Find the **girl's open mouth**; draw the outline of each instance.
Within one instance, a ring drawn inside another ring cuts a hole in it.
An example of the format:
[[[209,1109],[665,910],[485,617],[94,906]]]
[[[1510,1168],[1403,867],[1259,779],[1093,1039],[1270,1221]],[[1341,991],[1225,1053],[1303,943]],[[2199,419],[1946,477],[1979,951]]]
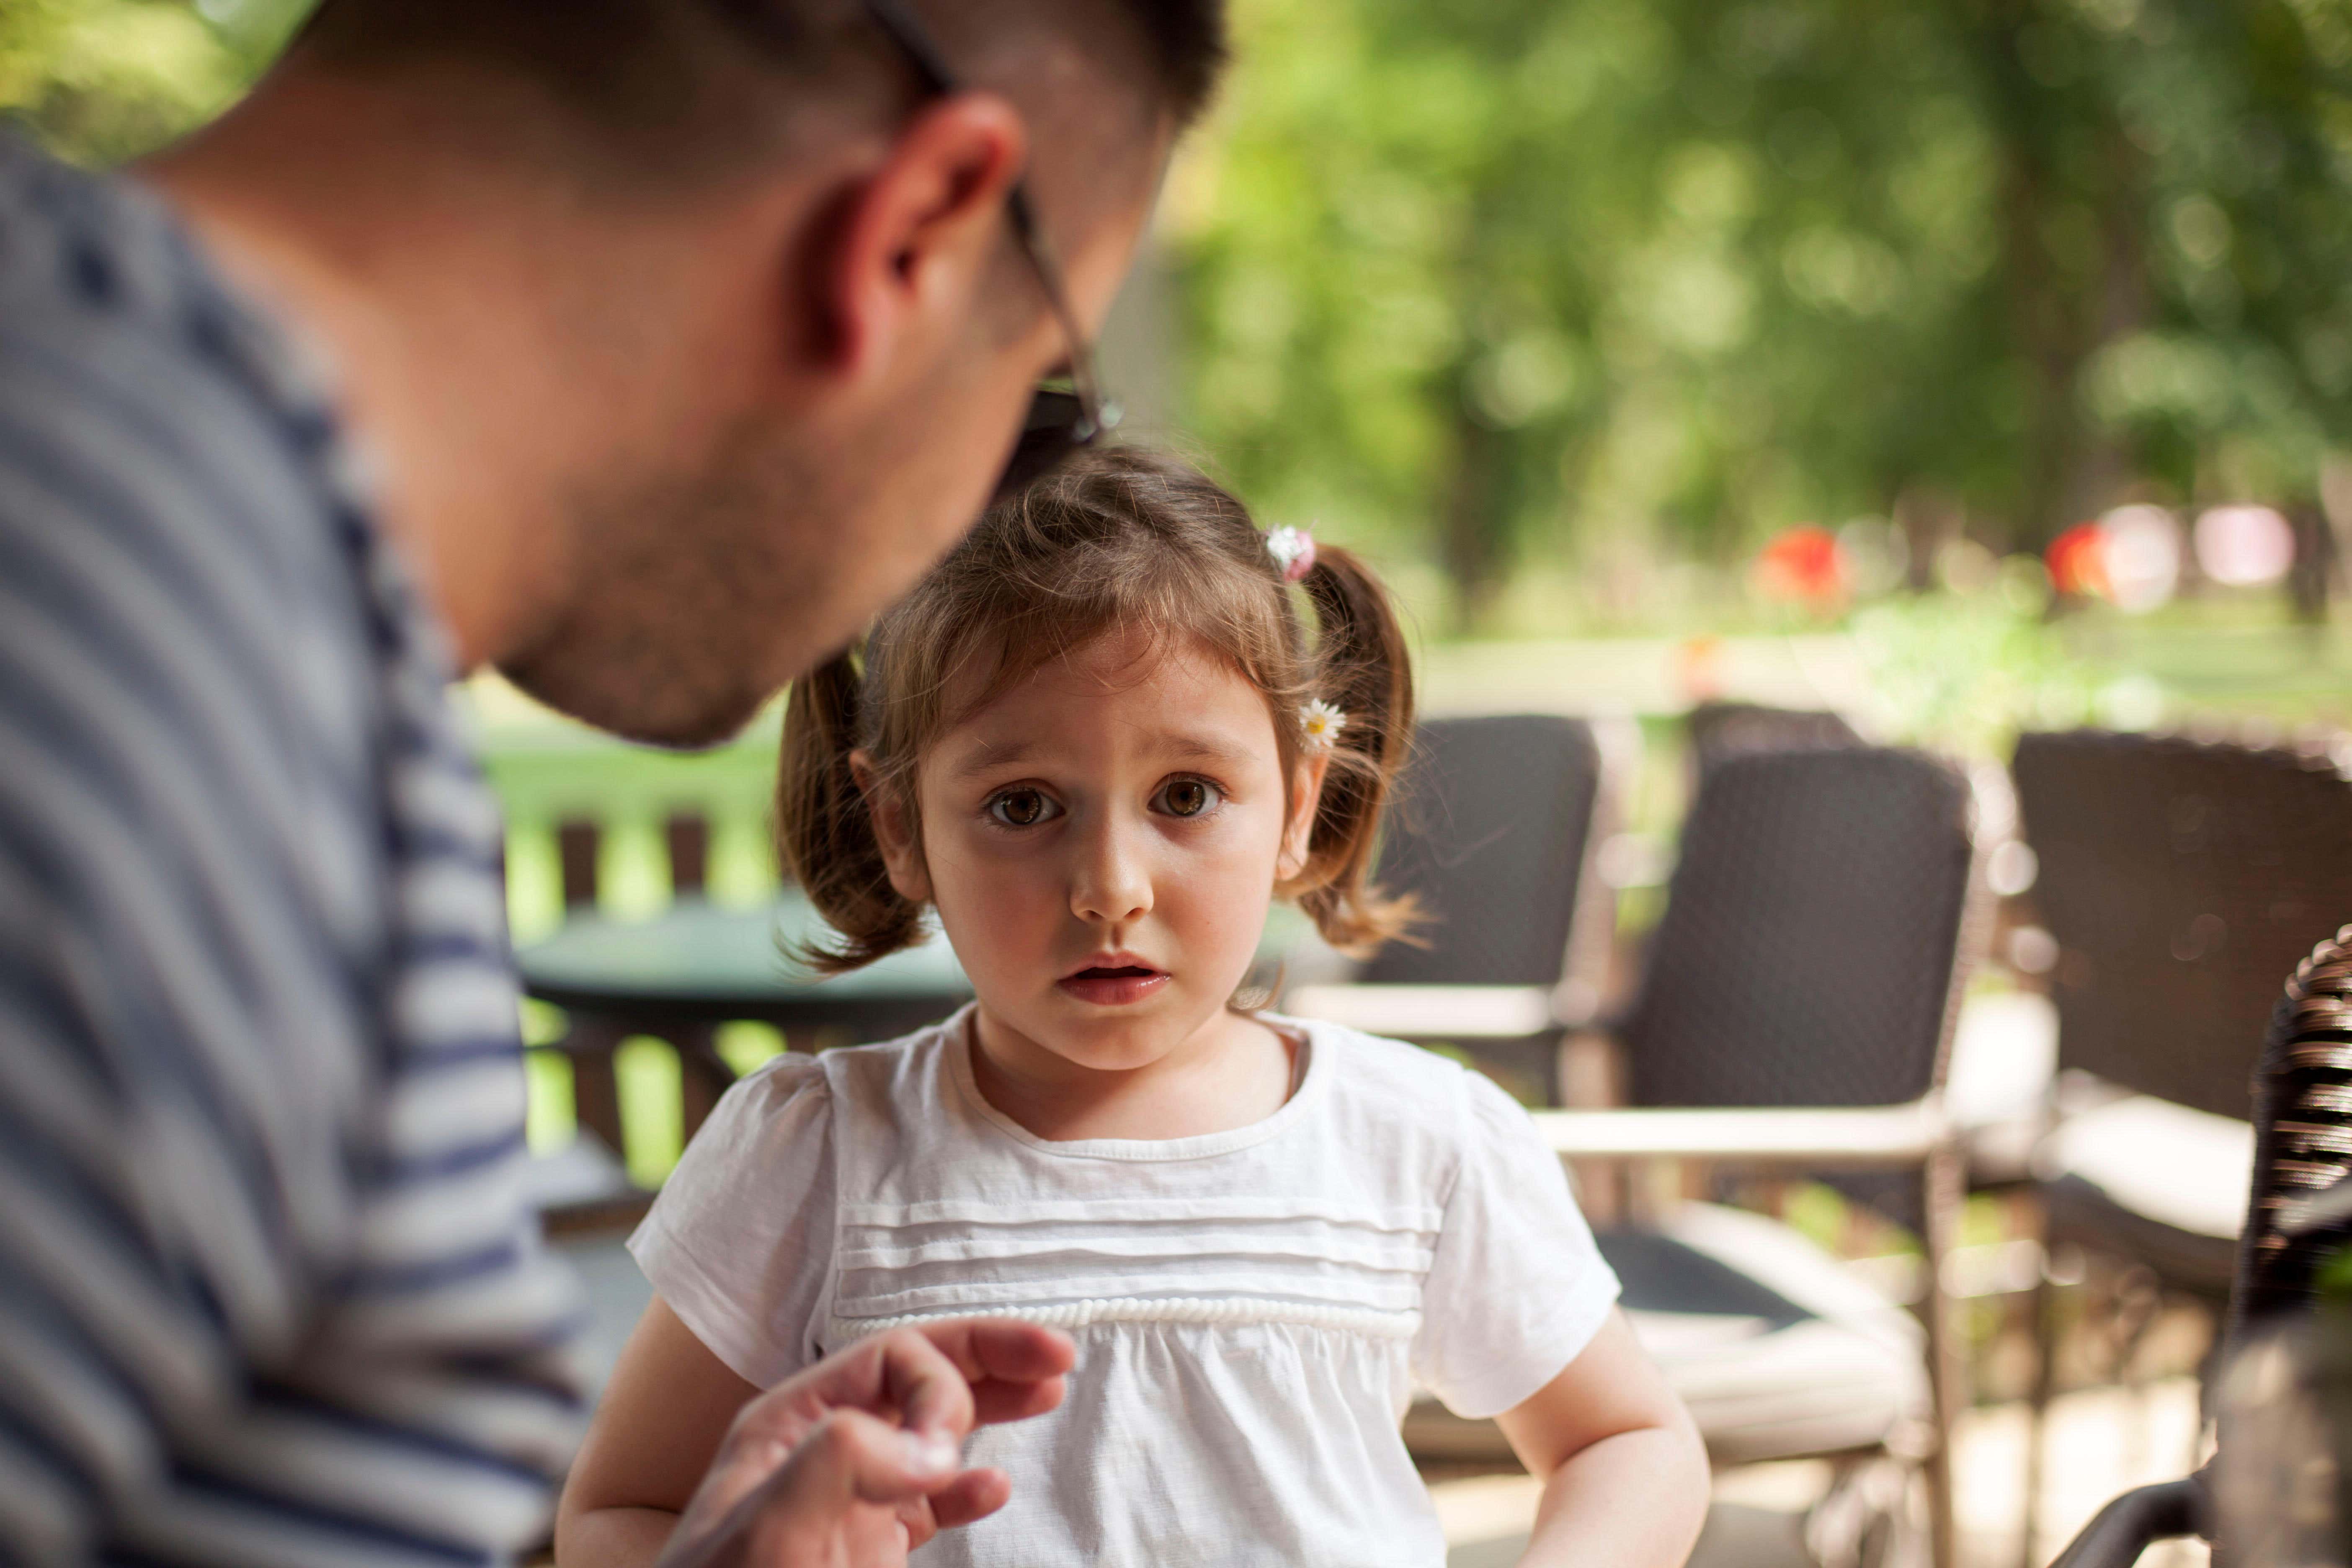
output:
[[[1170,977],[1166,973],[1139,964],[1122,964],[1114,966],[1091,966],[1076,972],[1056,983],[1065,992],[1084,1002],[1107,1006],[1127,1005],[1140,1001],[1161,988]]]

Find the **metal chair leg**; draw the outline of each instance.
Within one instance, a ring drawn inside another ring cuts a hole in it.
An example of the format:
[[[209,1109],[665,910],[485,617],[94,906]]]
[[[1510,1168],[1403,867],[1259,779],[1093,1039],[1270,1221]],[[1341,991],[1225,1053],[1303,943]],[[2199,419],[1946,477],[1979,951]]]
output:
[[[2154,1271],[2140,1264],[2124,1268],[2111,1289],[2112,1310],[2108,1325],[2111,1381],[2129,1397],[2133,1407],[2124,1458],[2127,1473],[2145,1473],[2151,1457],[2147,1450],[2147,1410],[2150,1383],[2143,1365],[2142,1349],[2164,1306],[2161,1282]]]
[[[1956,1568],[1958,1561],[1952,1449],[1958,1417],[1967,1400],[1966,1375],[1958,1326],[1944,1277],[1946,1263],[1956,1244],[1964,1189],[1961,1150],[1948,1142],[1929,1154],[1924,1172],[1926,1290],[1923,1305],[1928,1341],[1929,1379],[1936,1441],[1927,1460],[1930,1552],[1933,1568]]]
[[[2046,1224],[2042,1227],[2043,1258],[2032,1297],[2031,1308],[2035,1355],[2034,1377],[2028,1401],[2024,1489],[2019,1561],[2021,1568],[2037,1568],[2036,1534],[2042,1508],[2046,1432],[2049,1408],[2054,1395],[2059,1342],[2059,1299]]]

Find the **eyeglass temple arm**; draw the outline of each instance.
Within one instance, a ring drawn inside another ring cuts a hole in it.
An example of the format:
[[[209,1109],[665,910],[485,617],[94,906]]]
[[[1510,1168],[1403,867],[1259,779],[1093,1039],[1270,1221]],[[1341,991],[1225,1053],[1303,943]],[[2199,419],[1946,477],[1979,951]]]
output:
[[[919,20],[900,0],[863,0],[864,8],[872,21],[894,41],[917,71],[929,93],[940,97],[957,91],[960,85]]]
[[[1070,348],[1071,378],[1084,409],[1098,433],[1118,422],[1118,413],[1104,401],[1095,372],[1093,345],[1076,317],[1057,257],[1037,221],[1025,184],[1017,181],[1006,196],[1008,218],[1042,283],[1047,302]]]

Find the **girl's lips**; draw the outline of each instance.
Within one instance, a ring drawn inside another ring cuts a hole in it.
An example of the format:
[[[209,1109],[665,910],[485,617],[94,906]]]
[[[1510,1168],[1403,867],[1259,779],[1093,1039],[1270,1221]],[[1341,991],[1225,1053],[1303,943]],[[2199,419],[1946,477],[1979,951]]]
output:
[[[1089,967],[1056,982],[1060,988],[1078,1000],[1098,1005],[1118,1006],[1132,1005],[1156,993],[1171,978],[1166,973],[1139,966],[1122,966],[1115,968]]]

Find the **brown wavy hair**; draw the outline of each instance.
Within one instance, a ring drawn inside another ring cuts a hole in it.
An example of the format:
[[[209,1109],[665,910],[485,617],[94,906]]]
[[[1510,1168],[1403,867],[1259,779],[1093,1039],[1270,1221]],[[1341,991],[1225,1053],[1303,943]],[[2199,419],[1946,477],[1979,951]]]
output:
[[[851,971],[923,940],[923,909],[893,889],[866,799],[852,773],[852,752],[867,753],[872,789],[894,791],[919,831],[913,781],[923,752],[954,722],[1043,666],[1110,634],[1145,634],[1155,647],[1186,638],[1206,647],[1265,695],[1289,779],[1306,744],[1301,710],[1318,698],[1344,712],[1300,873],[1274,890],[1297,901],[1336,948],[1360,954],[1402,933],[1415,916],[1409,900],[1390,899],[1370,879],[1381,815],[1411,742],[1413,699],[1408,648],[1386,590],[1351,552],[1323,544],[1294,593],[1244,506],[1195,468],[1168,455],[1122,445],[1085,453],[1020,496],[1003,503],[855,648],[835,657],[793,685],[784,722],[777,812],[781,858],[839,937],[797,955],[823,973]]]

